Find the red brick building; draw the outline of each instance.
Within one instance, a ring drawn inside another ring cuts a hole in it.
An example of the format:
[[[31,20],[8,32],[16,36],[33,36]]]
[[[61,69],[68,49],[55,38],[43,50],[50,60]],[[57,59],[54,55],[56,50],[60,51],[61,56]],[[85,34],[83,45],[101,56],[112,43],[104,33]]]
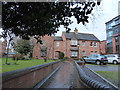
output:
[[[33,58],[42,58],[43,56],[47,56],[48,58],[52,58],[57,59],[59,56],[59,52],[63,52],[65,55],[65,57],[74,58],[80,58],[84,56],[87,56],[92,53],[98,53],[98,54],[102,52],[103,53],[105,53],[105,49],[101,49],[103,51],[100,51],[100,46],[100,45],[105,46],[102,44],[106,44],[104,42],[100,43],[99,39],[92,34],[80,33],[77,32],[79,31],[75,28],[74,32],[68,32],[70,33],[63,32],[61,37],[57,36],[47,36],[47,35],[43,37],[41,37],[42,39],[43,44],[42,45],[38,44],[35,44],[33,51]]]
[[[106,53],[106,40],[104,40],[100,42],[100,54],[105,55]]]

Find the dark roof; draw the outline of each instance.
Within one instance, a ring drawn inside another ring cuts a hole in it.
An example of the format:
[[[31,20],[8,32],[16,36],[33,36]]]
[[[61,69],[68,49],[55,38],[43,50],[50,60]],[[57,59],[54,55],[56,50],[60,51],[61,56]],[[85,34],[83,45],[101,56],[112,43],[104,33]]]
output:
[[[99,39],[92,34],[82,33],[78,33],[70,32],[68,33],[64,32],[65,37],[68,39],[77,38],[75,39],[82,40],[88,40],[97,41],[101,41]]]
[[[58,36],[52,36],[53,39],[57,41],[62,41],[63,40],[62,37]]]
[[[110,20],[105,23],[106,24],[113,21],[113,20],[118,19],[120,18],[120,15],[117,16]]]

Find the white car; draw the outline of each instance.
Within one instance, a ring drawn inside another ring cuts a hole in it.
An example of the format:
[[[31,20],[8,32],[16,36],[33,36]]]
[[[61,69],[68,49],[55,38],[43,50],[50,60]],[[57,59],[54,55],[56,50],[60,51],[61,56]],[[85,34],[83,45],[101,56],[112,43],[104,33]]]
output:
[[[107,58],[108,60],[108,64],[109,63],[117,64],[120,63],[120,56],[116,54],[109,54],[104,56],[108,57]]]
[[[84,63],[94,63],[98,65],[102,64],[100,63],[107,64],[108,62],[107,57],[104,56],[99,54],[91,54],[87,57],[86,57],[82,59],[86,62]]]

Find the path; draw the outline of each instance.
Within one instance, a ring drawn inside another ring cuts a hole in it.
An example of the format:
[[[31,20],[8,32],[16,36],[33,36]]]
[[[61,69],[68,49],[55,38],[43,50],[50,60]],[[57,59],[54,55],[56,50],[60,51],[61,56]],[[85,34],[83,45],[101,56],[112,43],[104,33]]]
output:
[[[43,88],[84,88],[84,86],[80,83],[78,75],[78,73],[73,62],[71,61],[66,61],[62,67],[60,69],[48,82],[44,84],[45,85],[41,87]]]

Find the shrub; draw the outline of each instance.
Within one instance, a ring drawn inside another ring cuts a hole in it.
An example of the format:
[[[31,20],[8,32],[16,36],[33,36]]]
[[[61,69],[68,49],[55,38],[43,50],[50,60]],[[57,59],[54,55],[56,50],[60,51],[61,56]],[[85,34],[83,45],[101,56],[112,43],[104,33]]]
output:
[[[65,53],[61,52],[59,54],[59,59],[63,59],[64,58],[64,54]]]
[[[68,57],[64,57],[64,59],[70,59]]]
[[[30,60],[29,56],[23,56],[23,60]]]
[[[65,60],[69,59],[69,57],[64,57],[62,60],[64,61]]]

